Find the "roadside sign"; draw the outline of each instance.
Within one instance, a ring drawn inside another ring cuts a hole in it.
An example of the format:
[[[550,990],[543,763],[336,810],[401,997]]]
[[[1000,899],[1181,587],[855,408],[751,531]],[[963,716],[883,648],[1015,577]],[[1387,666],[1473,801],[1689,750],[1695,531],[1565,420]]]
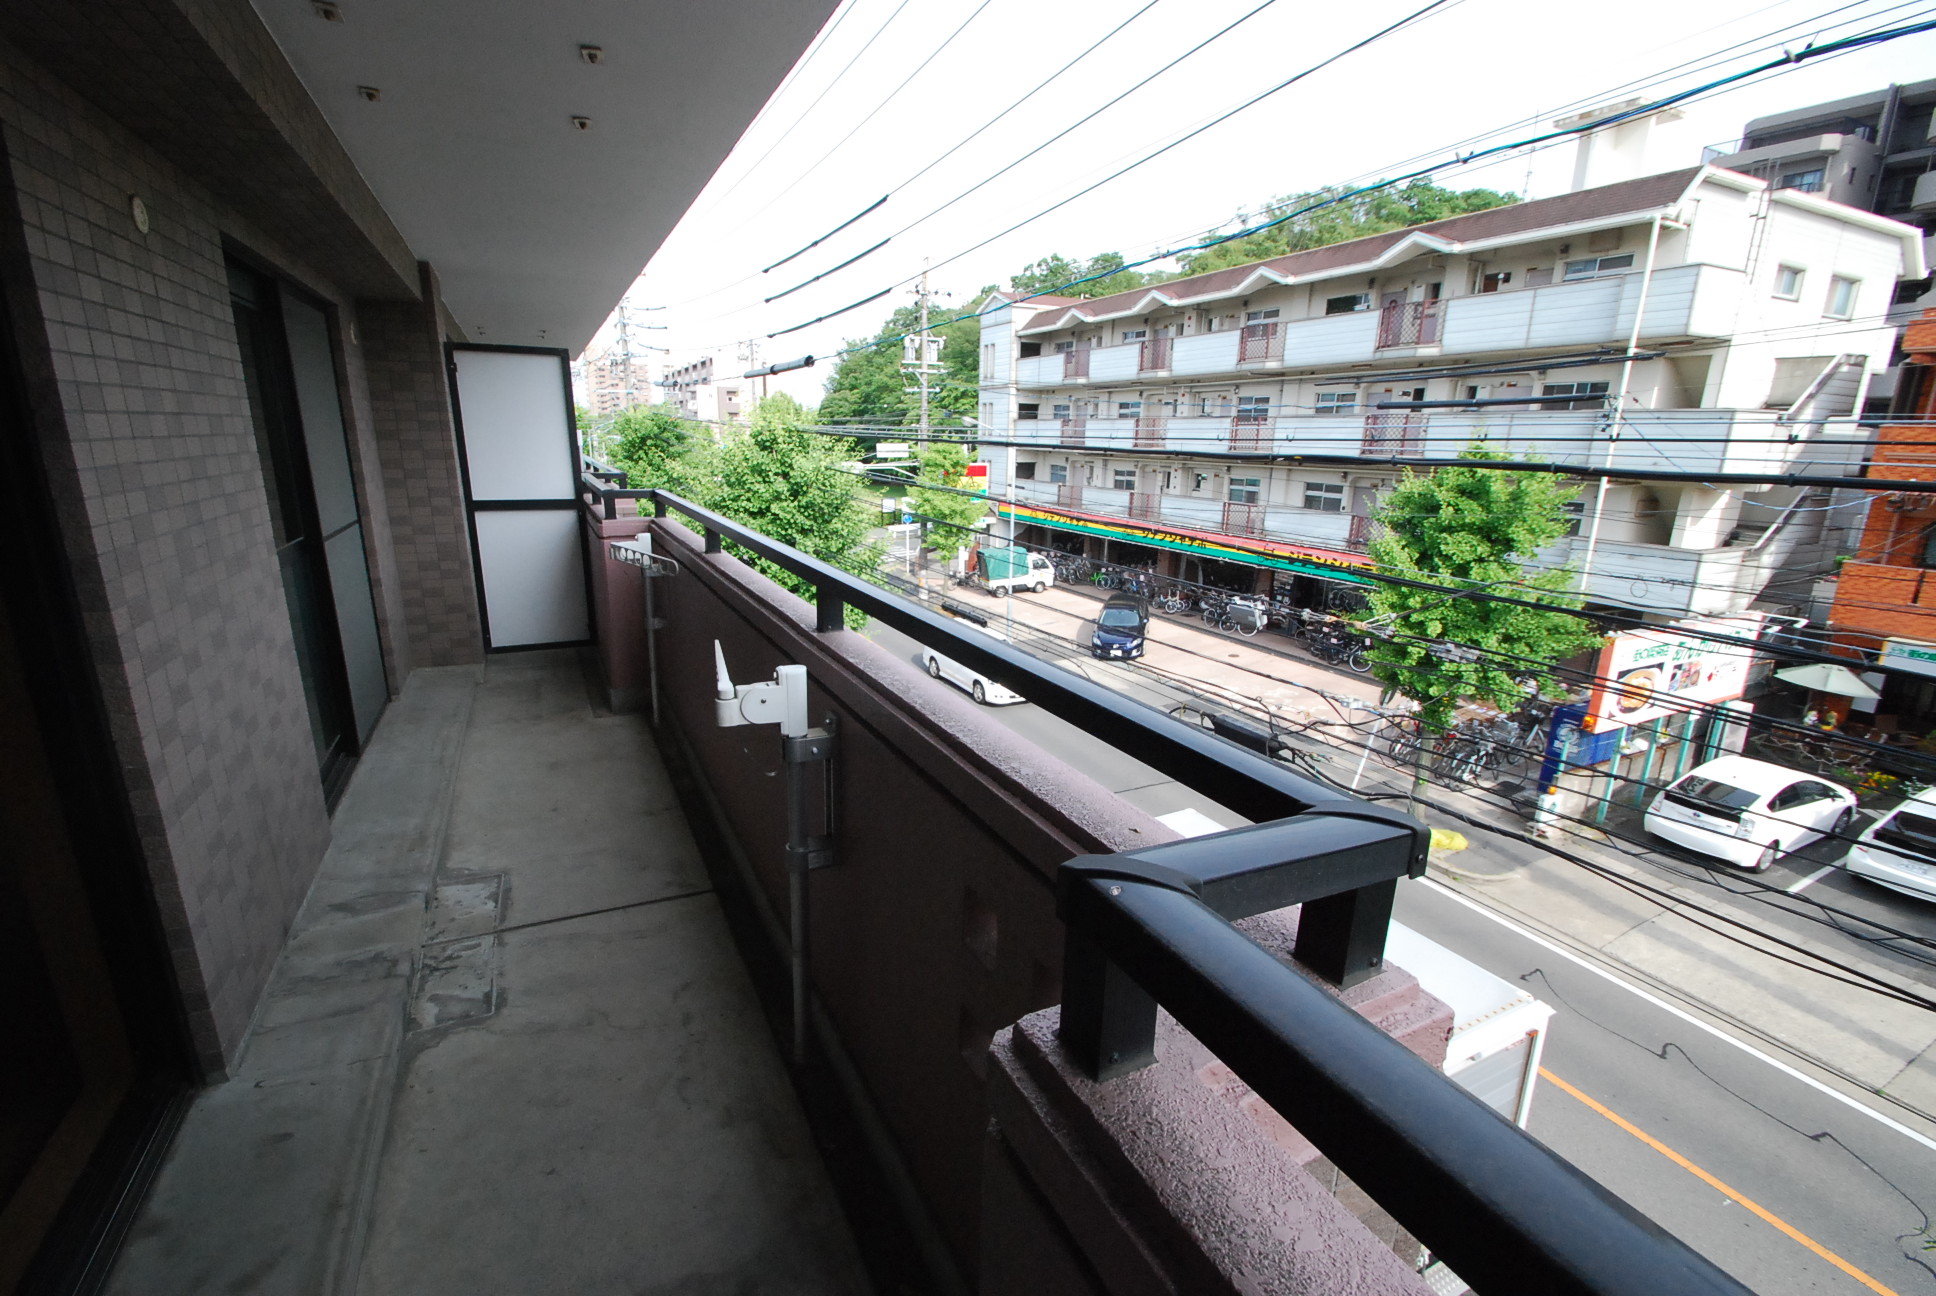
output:
[[[1739,699],[1748,685],[1750,668],[1762,655],[1736,644],[1722,643],[1685,631],[1708,630],[1749,639],[1759,632],[1759,622],[1719,620],[1690,621],[1660,630],[1625,632],[1610,637],[1596,661],[1594,686],[1583,728],[1595,733],[1645,722],[1695,706]]]

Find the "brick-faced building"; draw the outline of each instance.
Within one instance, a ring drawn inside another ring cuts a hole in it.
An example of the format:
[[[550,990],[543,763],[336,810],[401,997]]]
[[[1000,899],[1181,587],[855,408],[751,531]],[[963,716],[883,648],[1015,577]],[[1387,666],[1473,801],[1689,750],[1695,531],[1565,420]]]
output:
[[[1936,561],[1936,494],[1879,494],[1871,504],[1859,548],[1839,572],[1830,620],[1836,641],[1892,666],[1927,676],[1927,683],[1891,674],[1877,712],[1877,725],[1886,730],[1922,733],[1936,710]],[[1890,419],[1880,430],[1866,476],[1925,482],[1936,478],[1936,308],[1909,324],[1903,340],[1904,357]]]

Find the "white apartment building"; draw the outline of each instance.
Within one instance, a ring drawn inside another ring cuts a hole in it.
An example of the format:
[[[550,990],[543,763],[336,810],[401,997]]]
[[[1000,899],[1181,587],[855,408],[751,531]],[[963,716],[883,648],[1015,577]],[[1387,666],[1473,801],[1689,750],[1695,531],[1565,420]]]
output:
[[[666,402],[675,406],[684,417],[711,423],[743,421],[751,411],[746,382],[738,377],[726,378],[715,375],[715,357],[705,356],[683,366],[668,369],[658,384],[664,389]]]
[[[1668,617],[1800,604],[1819,563],[1863,511],[1821,488],[1712,485],[1663,473],[1858,473],[1870,433],[1851,418],[1871,373],[1888,364],[1895,334],[1885,318],[1898,280],[1925,274],[1919,229],[1761,180],[1704,165],[1481,212],[1089,301],[1013,300],[983,316],[981,414],[993,494],[1027,541],[1238,587],[1324,593],[1300,577],[1348,581],[1364,566],[1372,503],[1412,459],[1451,459],[1476,441],[1511,458],[1615,469],[1595,531],[1596,483],[1582,489],[1578,532],[1535,560],[1584,568],[1588,600]]]

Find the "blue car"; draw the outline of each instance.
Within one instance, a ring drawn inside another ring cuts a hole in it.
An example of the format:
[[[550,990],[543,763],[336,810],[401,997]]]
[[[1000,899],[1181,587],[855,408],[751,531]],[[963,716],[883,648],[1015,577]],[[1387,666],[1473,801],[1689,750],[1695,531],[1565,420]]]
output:
[[[1141,657],[1145,652],[1149,613],[1147,601],[1138,595],[1114,594],[1107,599],[1096,620],[1090,646],[1092,654],[1099,659],[1132,659]]]

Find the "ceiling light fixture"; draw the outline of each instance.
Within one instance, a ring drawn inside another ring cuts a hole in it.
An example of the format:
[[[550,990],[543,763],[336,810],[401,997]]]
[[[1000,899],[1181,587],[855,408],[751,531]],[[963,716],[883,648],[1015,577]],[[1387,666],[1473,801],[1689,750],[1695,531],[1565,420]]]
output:
[[[365,100],[373,103],[380,101],[382,94],[380,88],[368,85],[359,85],[356,90]]]
[[[588,116],[574,115],[571,119],[573,126],[580,131],[587,131],[591,128],[592,122]]]
[[[588,64],[595,65],[603,64],[604,59],[604,52],[601,46],[588,44],[582,44],[578,47],[581,60]]]
[[[326,22],[341,23],[343,19],[340,6],[332,0],[313,0],[313,8],[317,16]]]

